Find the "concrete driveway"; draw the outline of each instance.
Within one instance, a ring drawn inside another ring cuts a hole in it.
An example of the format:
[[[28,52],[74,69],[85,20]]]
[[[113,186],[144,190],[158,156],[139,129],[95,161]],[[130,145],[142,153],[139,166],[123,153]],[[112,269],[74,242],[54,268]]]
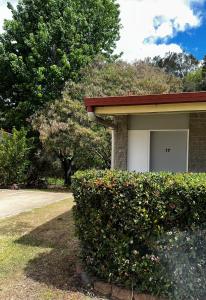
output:
[[[34,208],[38,208],[58,201],[63,200],[67,198],[72,197],[72,194],[63,192],[64,193],[54,192],[45,192],[33,190],[20,190],[16,191],[10,190],[1,190],[0,188],[0,218],[7,217],[19,214],[19,213],[31,210]]]

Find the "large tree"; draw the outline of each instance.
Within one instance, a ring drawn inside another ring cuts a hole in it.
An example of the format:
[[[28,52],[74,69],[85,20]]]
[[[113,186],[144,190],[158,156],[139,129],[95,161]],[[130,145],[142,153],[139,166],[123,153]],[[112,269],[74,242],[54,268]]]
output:
[[[156,93],[167,93],[180,91],[182,87],[182,83],[180,79],[167,74],[162,70],[156,67],[143,63],[129,64],[121,61],[115,62],[108,62],[102,59],[97,59],[90,65],[81,71],[81,79],[78,83],[70,82],[66,86],[63,100],[50,104],[42,111],[33,117],[33,125],[34,129],[38,130],[44,148],[50,156],[51,154],[61,161],[66,183],[70,183],[70,177],[74,170],[92,167],[102,168],[106,168],[110,166],[111,151],[111,137],[108,129],[94,123],[88,121],[87,114],[82,100],[84,96],[101,96]]]
[[[84,96],[101,96],[128,95],[133,95],[156,94],[178,92],[182,91],[182,80],[172,75],[165,73],[162,69],[140,61],[133,64],[130,64],[122,61],[110,62],[106,62],[102,59],[98,58],[91,64],[82,70],[81,75],[82,79],[79,83],[69,82],[66,86],[66,92],[73,98],[83,99]]]
[[[201,83],[201,90],[204,90],[205,92],[206,88],[206,56],[204,56],[202,66],[202,70],[201,74],[202,76],[201,80],[202,78]]]
[[[110,154],[111,144],[109,131],[103,128],[89,122],[86,111],[82,103],[76,100],[71,100],[66,94],[63,99],[56,101],[50,105],[48,104],[44,109],[33,116],[33,128],[39,132],[41,141],[44,149],[49,156],[55,156],[60,160],[64,176],[64,181],[66,185],[70,183],[71,176],[74,171],[78,169],[85,169],[94,167],[105,168],[109,168],[110,164]]]
[[[200,67],[198,69],[189,73],[183,78],[183,82],[184,90],[185,92],[189,92],[200,91],[204,90],[203,70],[203,69],[204,68]]]
[[[112,54],[115,44],[119,37],[119,7],[115,0],[24,0],[20,0],[15,10],[11,4],[7,4],[13,15],[12,20],[6,20],[4,24],[4,32],[0,36],[0,126],[7,127],[14,126],[19,127],[25,122],[27,118],[47,102],[59,98],[63,89],[65,82],[69,80],[77,81],[79,78],[79,70],[93,59],[95,55],[101,53],[108,56]]]
[[[198,68],[199,62],[192,54],[189,54],[185,52],[179,53],[172,52],[168,52],[164,57],[159,56],[155,56],[155,57],[151,59],[149,57],[148,61],[154,65],[158,67],[162,68],[168,73],[179,77],[182,78],[188,74],[190,72],[194,71]]]

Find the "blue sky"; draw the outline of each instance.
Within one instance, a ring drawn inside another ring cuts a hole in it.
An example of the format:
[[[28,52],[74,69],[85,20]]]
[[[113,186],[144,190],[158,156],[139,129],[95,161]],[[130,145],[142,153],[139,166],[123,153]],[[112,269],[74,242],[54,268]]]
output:
[[[174,43],[181,45],[182,48],[191,53],[200,60],[206,55],[206,19],[204,18],[200,27],[196,28],[197,29],[192,29],[182,33],[178,33],[174,38],[169,39],[168,43],[169,42]],[[205,14],[206,12],[206,4],[204,8]]]
[[[149,56],[161,55],[162,57],[167,51],[180,52],[184,50],[191,53],[201,60],[206,53],[206,0],[116,0],[120,6],[122,28],[120,41],[118,42],[116,52],[123,52],[123,59],[131,62]],[[0,0],[0,31],[2,31],[3,18],[10,18],[11,16],[6,6],[7,0]],[[16,6],[17,0],[9,0]]]
[[[129,61],[133,61],[137,59],[142,59],[145,57],[159,55],[163,56],[167,51],[180,52],[184,50],[191,52],[200,59],[206,54],[206,48],[204,31],[206,31],[206,22],[205,18],[206,10],[206,0],[118,0],[121,11],[121,18],[123,26],[121,33],[121,38],[118,44],[118,50],[122,50],[124,53],[123,58]]]
[[[193,6],[194,12],[195,13],[200,16],[200,24],[196,27],[187,28],[185,31],[176,32],[176,34],[172,37],[168,38],[167,42],[166,42],[168,45],[172,43],[177,44],[183,49],[187,52],[191,53],[200,60],[206,55],[206,4],[206,0],[205,3],[200,4],[202,5],[197,5],[197,4]],[[158,39],[156,43],[160,44],[165,41],[161,40],[163,39]]]

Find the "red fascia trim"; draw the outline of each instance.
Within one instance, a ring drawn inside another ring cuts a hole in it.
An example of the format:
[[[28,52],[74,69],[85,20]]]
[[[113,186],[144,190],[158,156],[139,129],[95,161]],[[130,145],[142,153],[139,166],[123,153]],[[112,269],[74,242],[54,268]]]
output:
[[[87,108],[87,110],[92,108],[94,112],[94,107],[105,106],[120,106],[143,105],[162,104],[183,103],[202,102],[206,102],[206,92],[193,92],[191,93],[184,93],[166,94],[162,94],[138,96],[122,96],[106,97],[86,98],[84,99],[85,105]]]
[[[87,112],[94,112],[94,106],[86,106],[87,108]]]

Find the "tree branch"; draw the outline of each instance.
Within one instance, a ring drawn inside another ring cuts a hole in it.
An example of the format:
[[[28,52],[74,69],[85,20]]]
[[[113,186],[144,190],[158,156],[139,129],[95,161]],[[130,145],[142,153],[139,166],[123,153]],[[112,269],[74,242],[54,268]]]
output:
[[[109,120],[107,120],[102,118],[98,116],[96,116],[96,120],[95,121],[100,124],[110,128],[112,129],[116,129],[117,126],[116,125],[114,122],[115,121]]]

